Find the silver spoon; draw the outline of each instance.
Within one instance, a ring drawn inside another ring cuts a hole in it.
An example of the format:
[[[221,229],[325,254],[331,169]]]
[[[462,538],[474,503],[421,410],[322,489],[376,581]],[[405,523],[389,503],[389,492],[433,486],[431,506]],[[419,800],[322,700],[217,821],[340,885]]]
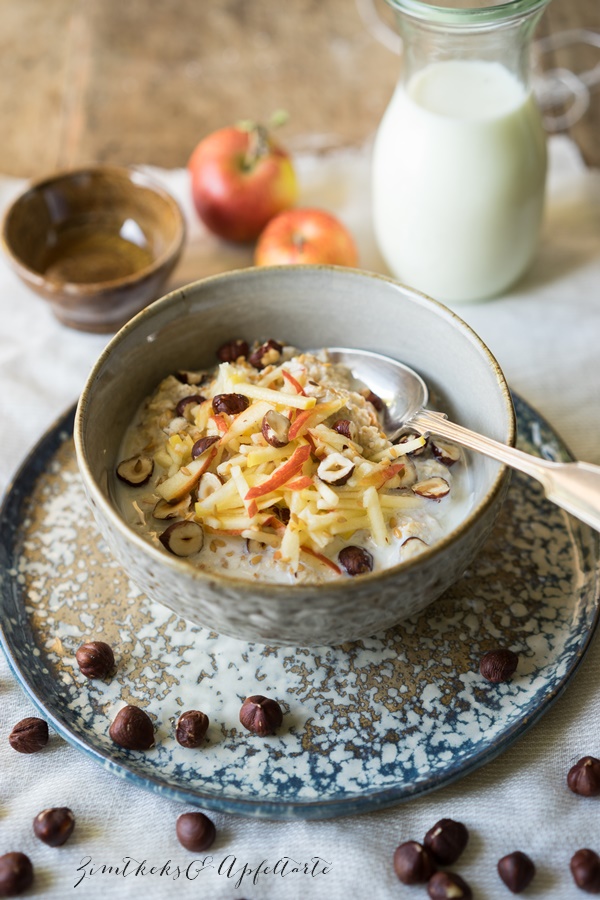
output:
[[[368,351],[335,347],[325,350],[333,363],[341,363],[351,371],[354,377],[375,392],[384,401],[383,424],[386,435],[393,441],[407,426],[422,434],[434,434],[486,455],[537,479],[541,483],[547,498],[596,530],[600,531],[600,467],[584,462],[563,463],[544,460],[479,434],[449,421],[445,414],[424,409],[428,401],[428,389],[422,378],[411,368],[383,355]]]

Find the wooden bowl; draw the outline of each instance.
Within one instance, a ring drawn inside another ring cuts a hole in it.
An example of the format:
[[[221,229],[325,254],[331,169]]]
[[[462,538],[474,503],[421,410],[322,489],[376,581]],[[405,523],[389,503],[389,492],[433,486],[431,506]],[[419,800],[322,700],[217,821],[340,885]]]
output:
[[[2,244],[9,262],[25,284],[49,301],[53,311],[60,321],[71,327],[90,332],[114,332],[149,303],[164,293],[165,284],[180,256],[185,238],[185,223],[179,206],[166,190],[142,172],[132,169],[108,166],[92,166],[87,168],[60,172],[30,185],[6,211],[2,229]]]

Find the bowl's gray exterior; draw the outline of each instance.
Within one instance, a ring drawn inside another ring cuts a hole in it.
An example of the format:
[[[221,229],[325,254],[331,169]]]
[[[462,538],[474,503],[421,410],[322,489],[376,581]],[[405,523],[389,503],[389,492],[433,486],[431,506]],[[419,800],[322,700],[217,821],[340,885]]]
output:
[[[291,586],[255,583],[216,573],[209,574],[150,545],[125,524],[110,498],[121,438],[136,408],[164,376],[176,370],[214,366],[216,348],[230,338],[262,339],[276,337],[300,347],[352,346],[388,354],[417,369],[425,378],[436,401],[454,420],[508,444],[515,441],[514,412],[507,384],[493,356],[477,336],[447,308],[385,277],[334,267],[275,267],[232,272],[200,281],[169,294],[140,313],[117,334],[95,364],[77,408],[75,440],[79,466],[96,521],[114,556],[143,591],[186,619],[226,635],[253,642],[299,646],[334,645],[372,635],[423,609],[459,578],[485,540],[502,505],[509,482],[506,469],[481,455],[472,458],[473,512],[451,534],[418,557],[383,572],[319,585]]]

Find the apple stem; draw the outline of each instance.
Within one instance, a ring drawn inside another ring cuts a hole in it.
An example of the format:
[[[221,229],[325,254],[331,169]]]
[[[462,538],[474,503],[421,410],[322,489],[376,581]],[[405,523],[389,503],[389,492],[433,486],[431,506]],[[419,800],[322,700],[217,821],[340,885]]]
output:
[[[306,241],[302,234],[298,232],[294,232],[292,236],[292,242],[300,254],[303,252]]]
[[[269,134],[267,128],[260,124],[254,124],[249,131],[249,136],[248,147],[242,163],[242,170],[249,171],[253,169],[259,159],[269,154]]]

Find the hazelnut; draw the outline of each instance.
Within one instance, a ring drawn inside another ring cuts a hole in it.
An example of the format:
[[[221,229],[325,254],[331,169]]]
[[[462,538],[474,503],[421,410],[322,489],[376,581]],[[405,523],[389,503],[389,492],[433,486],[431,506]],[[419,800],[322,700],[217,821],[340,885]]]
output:
[[[567,777],[567,784],[571,791],[582,796],[596,796],[600,794],[600,760],[591,756],[585,756],[578,761],[569,771]]]
[[[500,859],[497,865],[499,876],[510,891],[515,894],[520,893],[525,890],[532,880],[535,874],[535,866],[532,860],[524,853],[520,851],[516,851],[507,855]]]
[[[115,661],[113,650],[107,643],[100,641],[91,641],[83,644],[79,647],[75,654],[77,663],[82,674],[89,679],[104,679],[110,674],[114,667]]]
[[[579,849],[573,856],[570,861],[570,867],[573,878],[577,886],[582,890],[589,893],[600,893],[600,858],[597,853],[590,849]]]
[[[429,851],[416,841],[408,841],[398,846],[394,852],[393,863],[395,872],[399,880],[404,884],[409,885],[427,882],[436,870],[435,864]]]
[[[498,648],[488,652],[481,658],[479,668],[481,675],[488,681],[495,683],[504,682],[510,680],[516,669],[518,664],[518,655],[509,649]]]
[[[403,444],[408,443],[424,436],[414,431],[404,432],[394,443],[397,444]],[[423,454],[427,446],[427,439],[425,439],[424,443],[407,453],[406,456],[416,457]]]
[[[121,747],[131,750],[146,750],[154,746],[154,730],[152,722],[148,715],[141,708],[129,705],[120,710],[110,726],[109,733],[112,740]]]
[[[289,441],[289,431],[291,423],[289,419],[284,415],[273,410],[269,410],[263,417],[261,428],[261,432],[268,445],[278,448],[285,446]]]
[[[325,483],[335,486],[345,485],[352,475],[355,467],[352,461],[341,453],[337,452],[332,452],[325,457],[320,463],[317,469],[317,476]]]
[[[339,419],[331,426],[333,430],[352,441],[357,442],[357,427],[353,421],[346,419]]]
[[[203,712],[196,710],[190,710],[181,714],[176,724],[176,739],[181,746],[188,748],[196,748],[201,745],[206,735],[209,724],[209,719]]]
[[[200,812],[190,812],[181,814],[178,818],[176,824],[176,831],[177,837],[181,845],[186,849],[196,853],[203,852],[211,847],[216,837],[216,829],[214,823],[204,814]]]
[[[446,479],[436,476],[419,481],[410,488],[414,493],[427,499],[439,500],[450,492],[450,486]]]
[[[460,460],[460,450],[456,445],[442,441],[441,439],[430,439],[430,446],[434,457],[446,467],[450,467]]]
[[[428,894],[431,900],[472,900],[472,891],[468,884],[457,874],[450,872],[436,872],[430,879],[427,885]]]
[[[205,374],[201,372],[196,372],[188,370],[178,370],[175,374],[175,378],[184,384],[195,385],[201,384],[205,377]]]
[[[205,472],[201,477],[198,485],[197,496],[197,500],[201,502],[221,487],[223,483],[218,475],[210,472]]]
[[[143,454],[139,454],[120,462],[117,467],[116,474],[120,480],[132,486],[142,486],[148,482],[153,472],[154,464],[153,459]]]
[[[191,407],[199,404],[205,401],[205,397],[199,394],[186,396],[179,400],[176,406],[175,411],[177,417],[186,417],[186,410]]]
[[[37,815],[33,821],[33,829],[36,836],[43,842],[49,846],[54,847],[62,846],[69,838],[74,830],[75,820],[73,813],[68,807],[45,809]]]
[[[190,520],[175,522],[159,535],[159,540],[168,551],[179,557],[188,557],[194,555],[200,551],[204,544],[204,531],[201,525]]]
[[[180,518],[185,516],[189,510],[191,499],[191,494],[186,494],[181,500],[170,503],[163,499],[158,500],[152,511],[153,517],[162,520],[174,518]]]
[[[291,514],[289,508],[275,505],[276,506],[271,507],[271,510],[278,520],[282,522],[287,525],[290,519]]]
[[[197,440],[192,447],[191,453],[193,460],[206,451],[212,445],[220,440],[219,436],[206,436]]]
[[[379,412],[383,410],[384,404],[381,398],[372,391],[368,389],[363,395],[367,401],[371,403],[375,408]]]
[[[249,346],[247,342],[243,340],[238,339],[236,340],[231,340],[221,345],[217,351],[217,356],[220,362],[235,363],[240,357],[245,358],[249,355]]]
[[[272,339],[269,339],[253,351],[248,358],[248,362],[255,368],[260,370],[269,365],[275,364],[279,361],[283,347],[280,343]]]
[[[465,825],[450,818],[442,818],[426,833],[423,844],[430,852],[437,863],[443,865],[453,864],[460,856],[468,843],[469,835],[468,830]]]
[[[34,872],[32,864],[29,858],[24,854],[20,852],[10,852],[0,856],[0,896],[5,897],[12,897],[17,896],[24,892],[32,885],[34,878]]]
[[[338,558],[339,562],[349,575],[354,576],[366,573],[372,571],[373,567],[373,559],[370,553],[364,548],[352,545],[344,547],[339,553]]]
[[[404,541],[401,546],[401,557],[402,561],[413,558],[423,552],[423,551],[429,545],[420,538],[415,536],[411,536]]]
[[[212,407],[215,414],[223,413],[231,415],[235,415],[244,411],[249,405],[250,401],[245,395],[236,393],[216,394],[212,401]]]
[[[282,723],[283,715],[281,708],[277,702],[273,700],[260,695],[252,695],[245,700],[240,710],[239,719],[241,724],[248,730],[259,735],[264,736],[275,733]]]
[[[255,539],[247,538],[245,542],[246,550],[248,554],[255,556],[263,553],[265,549],[266,544],[262,542]]]
[[[17,723],[14,727],[8,739],[11,746],[15,751],[25,754],[29,754],[37,752],[44,748],[48,742],[49,737],[48,728],[48,724],[42,719],[35,717],[27,717]]]

